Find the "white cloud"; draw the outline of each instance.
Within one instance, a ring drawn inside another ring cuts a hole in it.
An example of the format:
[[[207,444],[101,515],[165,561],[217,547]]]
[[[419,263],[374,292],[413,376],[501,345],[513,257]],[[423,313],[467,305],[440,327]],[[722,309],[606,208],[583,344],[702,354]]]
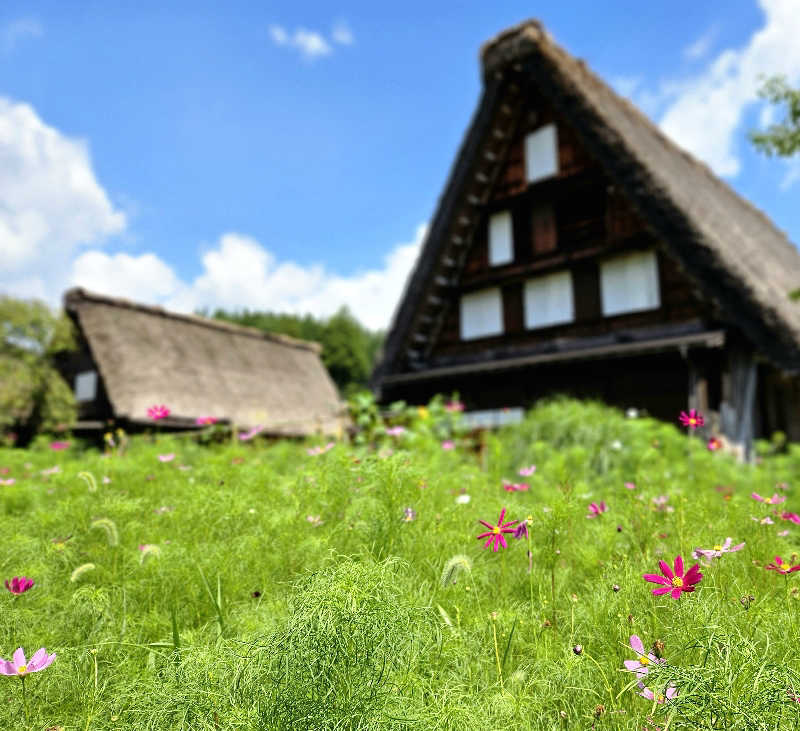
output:
[[[276,23],[268,27],[269,36],[275,45],[295,49],[307,60],[312,60],[329,55],[333,52],[331,41],[327,40],[323,34],[319,32],[300,27],[291,33],[284,27]],[[339,22],[333,28],[331,35],[332,42],[342,45],[352,45],[354,37],[352,32],[345,22]]]
[[[32,18],[21,18],[9,22],[0,27],[0,47],[4,53],[9,53],[13,51],[19,41],[28,38],[37,38],[43,36],[43,29],[39,21]]]
[[[759,101],[757,93],[763,75],[784,73],[793,85],[800,79],[800,16],[796,0],[759,0],[760,5],[765,15],[764,25],[752,35],[743,49],[725,49],[701,72],[680,82],[671,81],[661,87],[665,108],[660,123],[662,130],[682,146],[709,164],[716,173],[725,176],[736,176],[740,169],[738,136],[746,111]]]
[[[343,20],[334,25],[331,36],[334,41],[342,45],[352,45],[355,39],[351,29]]]
[[[191,282],[182,282],[162,259],[151,253],[136,257],[123,254],[110,255],[97,251],[82,253],[73,264],[68,284],[82,286],[93,291],[150,303],[158,303],[176,311],[191,312],[200,308],[250,309],[301,314],[310,313],[318,317],[330,316],[344,305],[366,326],[372,329],[386,328],[403,291],[406,280],[415,262],[427,229],[427,225],[419,225],[413,241],[396,245],[385,257],[381,267],[345,275],[331,273],[321,264],[303,266],[291,261],[280,261],[254,238],[238,233],[225,233],[214,247],[201,257],[203,272]]]
[[[46,293],[62,282],[74,254],[81,246],[96,245],[109,235],[121,232],[126,226],[125,215],[113,207],[106,193],[95,177],[85,141],[69,138],[42,121],[31,106],[0,97],[0,263],[0,291],[19,293],[23,287],[36,294]]]
[[[795,157],[785,161],[786,167],[786,171],[780,182],[779,187],[782,192],[787,190],[800,180],[800,157]]]
[[[705,33],[684,49],[683,54],[685,58],[691,61],[696,61],[707,55],[717,35],[716,28],[711,28]]]

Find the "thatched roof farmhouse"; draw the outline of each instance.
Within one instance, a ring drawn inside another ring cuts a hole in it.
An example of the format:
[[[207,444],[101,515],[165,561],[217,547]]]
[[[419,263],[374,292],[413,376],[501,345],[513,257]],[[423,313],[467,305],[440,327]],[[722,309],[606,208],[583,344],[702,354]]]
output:
[[[469,410],[529,405],[547,393],[564,392],[600,398],[621,406],[646,407],[652,414],[674,420],[678,410],[692,405],[705,411],[730,440],[747,445],[753,436],[781,429],[800,440],[800,304],[788,295],[800,286],[800,252],[767,217],[666,136],[639,110],[553,41],[538,21],[528,21],[500,33],[481,49],[483,91],[443,191],[420,255],[397,309],[372,384],[382,401],[424,402],[432,393],[459,390]]]
[[[317,433],[336,434],[342,427],[343,407],[333,383],[320,359],[321,345],[196,316],[173,313],[164,309],[100,295],[76,287],[64,295],[64,308],[76,325],[82,349],[62,365],[62,372],[74,386],[80,409],[79,428],[100,428],[109,419],[134,425],[152,424],[146,409],[155,404],[166,404],[172,412],[161,424],[169,428],[192,427],[198,417],[212,416],[243,428],[263,427],[266,434],[299,436]]]

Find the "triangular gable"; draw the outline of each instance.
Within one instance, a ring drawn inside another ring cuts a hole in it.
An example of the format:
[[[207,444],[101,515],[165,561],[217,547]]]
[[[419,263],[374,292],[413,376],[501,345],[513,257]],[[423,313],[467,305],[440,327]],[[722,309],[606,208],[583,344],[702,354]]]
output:
[[[384,357],[372,377],[375,387],[390,373],[425,368],[425,359],[444,324],[443,310],[453,285],[459,281],[493,191],[501,190],[525,108],[522,101],[539,92],[579,136],[582,146],[596,159],[622,195],[619,199],[630,201],[648,226],[707,299],[738,326],[762,353],[784,369],[800,368],[800,311],[786,295],[800,283],[800,254],[765,217],[664,136],[647,119],[548,38],[537,22],[528,22],[499,36],[483,48],[484,91],[453,167],[421,253],[398,308],[384,350]]]

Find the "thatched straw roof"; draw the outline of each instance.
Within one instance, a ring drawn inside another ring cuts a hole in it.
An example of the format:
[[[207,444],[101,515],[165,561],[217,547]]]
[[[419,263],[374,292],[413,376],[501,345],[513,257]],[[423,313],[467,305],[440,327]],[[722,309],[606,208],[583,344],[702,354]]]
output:
[[[78,288],[69,290],[64,297],[65,309],[75,322],[88,345],[116,417],[146,423],[148,406],[165,403],[171,410],[169,425],[189,425],[200,416],[214,416],[244,428],[262,425],[266,434],[305,435],[317,432],[336,433],[341,425],[342,406],[334,385],[320,359],[321,345],[200,317],[169,312],[163,309],[99,295]]]
[[[451,222],[461,214],[469,214],[464,195],[502,104],[509,104],[509,88],[535,88],[574,129],[584,146],[601,164],[616,186],[623,190],[644,221],[710,301],[714,302],[730,323],[740,328],[762,354],[785,370],[800,371],[800,306],[787,295],[800,286],[800,253],[785,235],[760,211],[720,180],[705,166],[670,140],[642,113],[552,40],[538,21],[530,20],[504,31],[481,47],[484,90],[442,195],[416,267],[409,280],[388,335],[383,358],[372,379],[378,386],[383,375],[397,368],[414,335],[419,303],[434,294],[438,260],[445,255],[453,232]]]

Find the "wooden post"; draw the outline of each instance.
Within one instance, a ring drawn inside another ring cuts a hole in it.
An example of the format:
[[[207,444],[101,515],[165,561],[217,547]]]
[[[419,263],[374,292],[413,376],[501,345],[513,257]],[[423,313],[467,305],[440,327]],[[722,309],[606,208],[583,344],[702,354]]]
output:
[[[728,361],[723,379],[723,398],[720,408],[721,432],[734,447],[740,449],[740,458],[749,461],[753,455],[754,422],[757,380],[757,366],[753,352],[740,349],[732,349],[728,354]]]

